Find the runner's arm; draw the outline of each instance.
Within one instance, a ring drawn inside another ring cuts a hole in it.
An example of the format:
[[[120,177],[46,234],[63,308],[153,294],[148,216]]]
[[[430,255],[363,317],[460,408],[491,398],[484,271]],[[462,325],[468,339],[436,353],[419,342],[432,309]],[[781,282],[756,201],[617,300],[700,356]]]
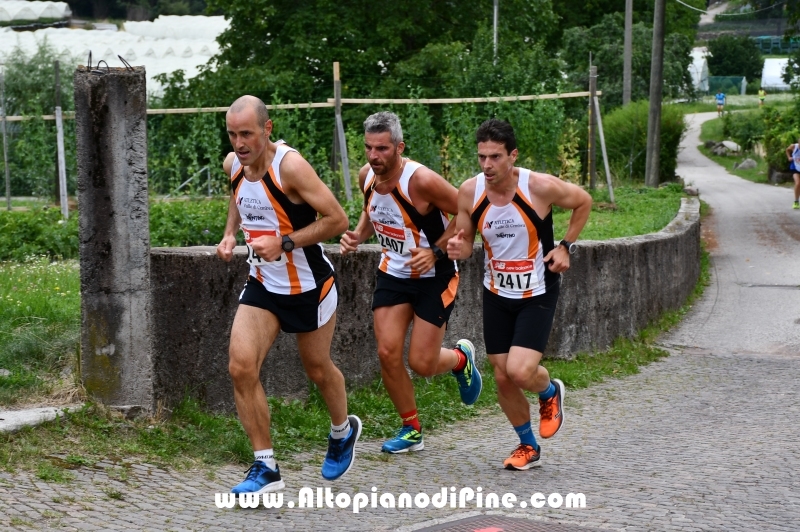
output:
[[[374,233],[374,227],[369,219],[366,209],[366,205],[364,205],[361,212],[356,228],[351,231],[347,229],[340,240],[340,252],[343,254],[356,251],[358,246],[370,238]],[[364,190],[365,183],[369,168],[368,164],[363,166],[359,172],[359,178],[360,190]]]
[[[338,201],[330,190],[322,181],[308,162],[297,153],[291,152],[284,157],[281,166],[282,183],[286,192],[296,194],[317,212],[318,216],[316,220],[304,228],[294,231],[288,235],[294,241],[296,249],[323,242],[333,237],[347,229],[348,221],[347,216]]]
[[[554,176],[546,174],[536,174],[536,178],[530,185],[532,193],[535,185],[537,196],[544,202],[572,211],[564,240],[575,242],[578,238],[588,219],[592,204],[592,198],[586,191],[576,185],[565,182]],[[569,269],[569,252],[564,246],[556,245],[543,259],[550,270],[556,273],[560,273]]]
[[[231,261],[233,254],[233,250],[236,245],[236,237],[241,221],[240,215],[237,207],[235,203],[235,191],[231,190],[228,215],[222,240],[217,247],[217,255],[222,259],[227,262]],[[227,156],[223,164],[223,169],[229,177],[235,155],[232,151]]]
[[[473,223],[470,216],[470,211],[475,188],[475,179],[471,178],[463,183],[458,191],[457,200],[458,211],[456,217],[450,224],[453,228],[454,236],[447,241],[447,246],[446,250],[450,259],[455,260],[462,260],[471,256],[476,235],[477,229]]]

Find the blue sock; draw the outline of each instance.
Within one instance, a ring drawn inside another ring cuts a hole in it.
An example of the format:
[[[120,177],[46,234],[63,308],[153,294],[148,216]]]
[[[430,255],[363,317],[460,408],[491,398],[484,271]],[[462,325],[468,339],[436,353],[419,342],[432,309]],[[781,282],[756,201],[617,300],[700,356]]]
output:
[[[524,424],[519,426],[515,426],[514,429],[519,437],[522,444],[532,445],[531,446],[538,451],[539,447],[536,442],[536,440],[531,428],[531,422],[529,421]]]
[[[539,400],[546,400],[552,398],[556,393],[556,388],[552,381],[551,381],[548,388],[544,391],[538,393]]]

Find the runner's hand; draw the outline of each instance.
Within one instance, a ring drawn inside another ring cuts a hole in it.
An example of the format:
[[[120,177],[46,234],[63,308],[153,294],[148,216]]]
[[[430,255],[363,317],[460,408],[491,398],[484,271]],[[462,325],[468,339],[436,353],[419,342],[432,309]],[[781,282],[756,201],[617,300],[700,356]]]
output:
[[[281,236],[261,236],[254,239],[250,242],[250,246],[256,254],[264,260],[270,262],[279,260],[283,252],[281,245],[282,244],[282,240]]]
[[[233,250],[237,244],[235,236],[225,236],[222,240],[218,245],[216,250],[217,256],[226,262],[230,262],[232,258],[233,254]]]
[[[347,230],[343,235],[340,241],[340,253],[344,255],[350,252],[354,252],[357,250],[359,243],[359,236],[355,231]]]
[[[545,256],[543,260],[551,272],[557,273],[561,273],[569,269],[570,266],[569,261],[569,254],[567,249],[561,245],[555,245],[557,246]]]
[[[458,260],[462,257],[464,239],[463,238],[464,231],[462,228],[458,233],[449,239],[447,243],[447,250],[448,258],[452,260]]]
[[[412,255],[411,259],[404,263],[404,266],[410,266],[421,274],[427,273],[434,265],[436,261],[436,258],[433,251],[429,248],[410,248],[409,251]]]

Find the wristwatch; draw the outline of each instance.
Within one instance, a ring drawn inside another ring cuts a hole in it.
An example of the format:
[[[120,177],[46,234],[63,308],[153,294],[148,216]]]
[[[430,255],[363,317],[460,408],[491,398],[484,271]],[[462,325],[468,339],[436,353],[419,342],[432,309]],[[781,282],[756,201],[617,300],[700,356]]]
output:
[[[447,253],[440,248],[434,244],[435,245],[431,245],[431,249],[436,259],[439,260],[443,259],[447,257]]]
[[[281,247],[284,252],[291,252],[295,248],[295,244],[293,240],[287,235],[283,235],[285,236],[282,236],[282,240]]]
[[[570,255],[575,253],[577,247],[575,243],[567,241],[568,240],[563,240],[558,244],[565,247]]]

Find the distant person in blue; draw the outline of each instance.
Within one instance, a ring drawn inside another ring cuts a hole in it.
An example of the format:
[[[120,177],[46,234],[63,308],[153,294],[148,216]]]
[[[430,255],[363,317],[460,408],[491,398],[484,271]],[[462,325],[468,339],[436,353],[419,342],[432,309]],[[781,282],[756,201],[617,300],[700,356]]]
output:
[[[790,169],[793,173],[794,187],[794,198],[793,209],[800,209],[800,139],[798,139],[798,143],[793,144],[786,148],[786,153],[787,157],[790,162]]]
[[[722,116],[724,106],[726,102],[726,95],[721,91],[715,95],[715,98],[717,107],[718,117]]]

